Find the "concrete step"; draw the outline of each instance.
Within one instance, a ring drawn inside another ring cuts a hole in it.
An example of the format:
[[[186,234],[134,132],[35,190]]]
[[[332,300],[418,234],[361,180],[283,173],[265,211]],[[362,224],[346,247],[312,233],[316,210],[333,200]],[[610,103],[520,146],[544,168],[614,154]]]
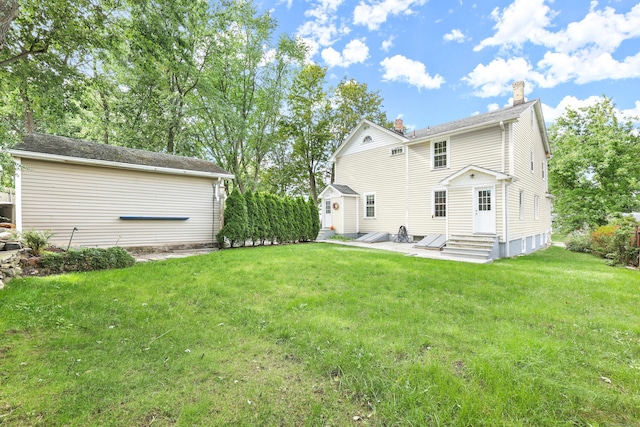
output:
[[[316,239],[317,241],[326,240],[330,238],[335,235],[335,230],[334,230],[327,228],[322,228],[319,233]]]
[[[471,258],[488,259],[491,252],[491,250],[478,250],[462,248],[453,248],[445,247],[442,251],[443,254],[449,256],[455,256]]]

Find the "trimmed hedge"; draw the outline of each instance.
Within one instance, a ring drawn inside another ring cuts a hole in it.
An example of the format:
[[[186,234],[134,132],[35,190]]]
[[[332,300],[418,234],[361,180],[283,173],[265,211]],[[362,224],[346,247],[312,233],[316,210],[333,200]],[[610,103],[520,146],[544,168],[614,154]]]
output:
[[[112,247],[110,248],[84,248],[77,250],[72,250],[65,252],[45,252],[41,258],[40,265],[47,273],[51,274],[100,270],[122,268],[129,267],[135,264],[135,260],[127,251],[120,247]]]
[[[248,192],[243,196],[239,191],[235,190],[229,195],[225,210],[225,225],[216,237],[220,247],[242,245],[248,239],[254,244],[263,244],[266,239],[272,243],[301,242],[314,240],[318,234],[320,226],[318,208],[312,200],[306,201],[301,197],[296,199],[288,196],[281,197],[273,194]]]

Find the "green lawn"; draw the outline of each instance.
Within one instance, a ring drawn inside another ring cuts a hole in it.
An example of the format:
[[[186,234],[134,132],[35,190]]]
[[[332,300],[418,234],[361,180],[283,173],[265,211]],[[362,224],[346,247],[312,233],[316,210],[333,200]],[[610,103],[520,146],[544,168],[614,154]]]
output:
[[[13,426],[102,425],[162,426],[171,425],[376,425],[381,426],[480,425],[640,425],[640,272],[608,267],[600,259],[555,248],[528,256],[481,265],[413,258],[393,253],[323,243],[228,250],[195,257],[142,264],[123,270],[15,280],[0,292],[0,424]]]

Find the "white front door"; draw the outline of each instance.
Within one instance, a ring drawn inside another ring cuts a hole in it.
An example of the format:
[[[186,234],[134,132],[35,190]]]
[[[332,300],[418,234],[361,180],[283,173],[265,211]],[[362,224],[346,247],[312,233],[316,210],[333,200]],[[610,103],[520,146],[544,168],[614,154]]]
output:
[[[496,223],[495,204],[494,191],[493,187],[474,188],[474,233],[496,234]]]
[[[323,202],[323,228],[329,228],[333,225],[332,220],[332,209],[331,200],[329,199],[324,199]]]

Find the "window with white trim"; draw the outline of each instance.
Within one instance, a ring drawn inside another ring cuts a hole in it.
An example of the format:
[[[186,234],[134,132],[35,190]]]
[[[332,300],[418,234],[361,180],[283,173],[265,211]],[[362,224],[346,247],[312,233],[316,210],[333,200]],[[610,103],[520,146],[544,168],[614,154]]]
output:
[[[432,161],[433,169],[439,169],[448,167],[449,159],[448,140],[443,140],[441,141],[436,141],[432,143]]]
[[[325,214],[331,214],[331,201],[329,200],[325,200]]]
[[[390,154],[391,156],[395,156],[400,155],[404,153],[404,147],[395,147],[390,150]]]
[[[433,217],[438,218],[442,218],[446,217],[447,207],[447,190],[437,190],[433,192]]]
[[[536,195],[534,197],[534,219],[539,219],[539,197],[540,196]]]
[[[524,219],[524,192],[522,189],[519,193],[519,219],[522,220]]]
[[[546,180],[547,175],[546,170],[546,163],[547,162],[543,161],[541,163],[541,171],[542,179],[545,180]]]
[[[364,195],[365,209],[365,218],[375,218],[376,216],[376,200],[375,193],[365,193]]]

